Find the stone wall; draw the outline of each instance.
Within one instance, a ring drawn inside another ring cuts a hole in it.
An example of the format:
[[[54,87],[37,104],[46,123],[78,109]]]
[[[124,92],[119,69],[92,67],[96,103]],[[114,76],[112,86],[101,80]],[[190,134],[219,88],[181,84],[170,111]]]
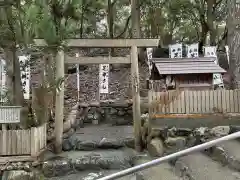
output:
[[[112,102],[108,101],[106,102],[92,102],[88,104],[89,103],[82,103],[79,105],[80,109],[80,112],[87,111],[86,115],[83,117],[82,122],[85,123],[90,123],[94,124],[107,123],[114,125],[130,125],[133,123],[132,112],[132,104],[127,102]]]
[[[109,93],[105,99],[122,100],[130,99],[131,97],[132,90],[131,89],[131,70],[130,65],[124,65],[126,66],[122,66],[111,68],[111,70],[109,76]],[[99,100],[98,90],[99,80],[98,81],[99,75],[99,65],[90,65],[84,70],[80,71],[80,90],[81,100],[89,102],[95,100]],[[140,65],[139,69],[140,75],[140,82],[141,96],[145,96],[147,95],[146,84],[146,80],[148,73],[148,69],[146,65]],[[105,97],[101,97],[102,100]]]
[[[105,99],[122,100],[131,99],[132,90],[131,87],[131,70],[130,65],[115,65],[111,67],[109,78],[109,94],[101,97],[101,99]],[[98,88],[99,82],[99,65],[84,65],[84,67],[80,69],[80,82],[79,80],[80,88],[80,100],[83,102],[89,102],[99,100]],[[66,75],[67,80],[65,82],[65,99],[73,99],[77,100],[77,75],[78,74],[75,73]],[[36,86],[42,82],[40,73],[43,68],[43,63],[40,59],[36,61],[35,65],[31,67],[31,83],[32,87]],[[139,64],[140,82],[140,96],[147,96],[146,81],[148,74],[148,66],[145,64]]]

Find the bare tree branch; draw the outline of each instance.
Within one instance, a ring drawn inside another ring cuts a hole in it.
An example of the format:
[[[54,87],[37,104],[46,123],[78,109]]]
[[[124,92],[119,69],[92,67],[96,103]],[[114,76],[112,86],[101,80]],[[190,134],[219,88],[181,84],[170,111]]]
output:
[[[131,16],[130,14],[126,21],[125,26],[123,30],[124,31],[120,33],[116,38],[120,38],[127,30],[130,22]]]

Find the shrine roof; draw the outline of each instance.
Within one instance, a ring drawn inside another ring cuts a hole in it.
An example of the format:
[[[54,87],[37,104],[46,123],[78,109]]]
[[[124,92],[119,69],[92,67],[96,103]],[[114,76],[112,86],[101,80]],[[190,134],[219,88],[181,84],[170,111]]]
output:
[[[173,58],[175,59],[169,58],[153,58],[152,61],[157,70],[158,70],[159,74],[163,75],[178,74],[206,74],[221,73],[225,73],[226,71],[217,64],[215,62],[216,58],[208,57],[200,57],[198,58]]]

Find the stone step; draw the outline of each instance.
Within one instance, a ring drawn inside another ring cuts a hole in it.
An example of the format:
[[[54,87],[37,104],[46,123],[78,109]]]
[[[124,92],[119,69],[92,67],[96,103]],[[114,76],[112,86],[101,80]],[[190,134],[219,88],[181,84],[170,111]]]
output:
[[[45,180],[96,180],[98,179],[114,173],[119,172],[115,170],[100,170],[98,171],[89,171],[79,172],[72,174],[67,175],[59,177],[45,178]],[[118,179],[119,180],[140,180],[142,179],[137,179],[136,175],[132,174]]]
[[[66,151],[74,150],[85,151],[91,151],[97,149],[117,149],[121,148],[126,147],[134,148],[134,144],[133,127],[131,126],[123,126],[119,127],[111,126],[107,124],[104,125],[90,126],[89,126],[79,129],[76,132],[71,138],[67,139],[64,140],[63,145],[63,150]]]
[[[90,151],[102,149],[120,149],[125,147],[134,148],[134,138],[132,137],[115,139],[113,138],[103,138],[100,140],[92,140],[89,138],[88,140],[84,138],[85,139],[81,138],[81,136],[75,134],[70,137],[71,138],[65,139],[63,141],[63,150],[66,151],[72,151],[70,150],[79,151]]]
[[[136,156],[136,152],[132,149],[125,148],[120,150],[106,150],[84,151],[74,151],[66,152],[62,153],[58,156],[51,154],[47,155],[47,153],[44,158],[44,162],[42,166],[42,171],[45,177],[50,177],[63,176],[72,173],[87,171],[96,170],[120,170],[132,167],[134,157]]]
[[[143,170],[138,173],[142,178],[142,180],[182,180],[182,178],[180,178],[174,173],[174,169],[173,168],[170,164],[166,163],[164,163],[150,168],[148,169]],[[138,165],[151,161],[151,159],[149,158],[143,158],[145,159],[140,159],[136,160],[134,164],[137,165]]]
[[[208,180],[212,179],[217,180],[235,180],[240,179],[240,173],[231,169],[227,167],[222,166],[220,163],[215,161],[208,156],[201,153],[195,153],[190,155],[179,158],[176,162],[175,167],[176,173],[181,177],[185,179],[192,180]]]
[[[216,146],[211,148],[208,152],[211,157],[215,160],[219,161],[224,165],[226,165],[231,168],[236,170],[240,171],[240,142],[236,140],[231,140],[233,141],[227,141]]]

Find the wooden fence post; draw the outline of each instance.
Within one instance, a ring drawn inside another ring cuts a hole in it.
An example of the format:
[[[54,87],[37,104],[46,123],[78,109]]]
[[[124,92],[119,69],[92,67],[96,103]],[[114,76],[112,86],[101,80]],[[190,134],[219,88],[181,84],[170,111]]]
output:
[[[36,132],[36,128],[35,127],[31,127],[30,131],[31,139],[31,144],[30,142],[31,146],[30,144],[31,151],[30,149],[31,153],[30,151],[32,157],[35,157],[37,154],[36,143],[37,137],[38,139]]]

